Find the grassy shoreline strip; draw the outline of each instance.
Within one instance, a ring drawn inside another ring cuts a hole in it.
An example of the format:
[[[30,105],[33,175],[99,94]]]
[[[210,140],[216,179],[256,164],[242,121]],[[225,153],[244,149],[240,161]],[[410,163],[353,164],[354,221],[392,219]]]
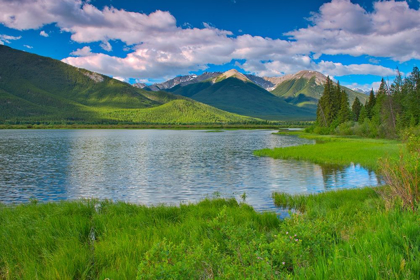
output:
[[[189,129],[278,129],[283,125],[275,124],[137,124],[123,124],[119,125],[115,124],[69,124],[61,125],[57,124],[51,125],[24,124],[20,125],[4,125],[0,124],[0,130],[5,129],[178,129],[182,130]]]
[[[329,136],[317,136],[309,134],[293,133],[290,135],[298,135],[305,138],[314,139],[318,142],[314,145],[305,145],[281,148],[265,149],[254,151],[254,154],[258,156],[267,156],[278,159],[288,159],[305,160],[320,164],[325,164],[348,165],[352,163],[357,163],[368,169],[377,170],[378,166],[378,159],[388,156],[393,157],[397,157],[398,153],[402,146],[400,142],[389,140],[370,139],[360,138],[348,138]]]
[[[149,207],[122,203],[83,201],[8,206],[0,205],[0,279],[224,279],[416,279],[420,273],[420,236],[420,214],[402,210],[397,207],[386,208],[382,199],[373,188],[342,190],[307,196],[273,195],[277,205],[299,208],[301,212],[283,221],[279,221],[274,213],[257,213],[249,206],[231,199],[206,200],[192,205]],[[90,242],[91,227],[95,227],[95,243]],[[101,211],[95,211],[95,207],[100,202]]]

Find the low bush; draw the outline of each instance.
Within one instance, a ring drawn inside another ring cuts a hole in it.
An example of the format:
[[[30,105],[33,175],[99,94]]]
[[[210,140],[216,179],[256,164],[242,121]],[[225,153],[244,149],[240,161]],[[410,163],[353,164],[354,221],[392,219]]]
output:
[[[406,150],[401,149],[400,153],[398,158],[385,158],[380,161],[380,169],[385,181],[390,187],[389,191],[381,193],[388,202],[395,202],[396,200],[400,202],[404,208],[408,208],[415,211],[419,204],[420,200],[420,137],[418,136],[411,135],[406,138]]]

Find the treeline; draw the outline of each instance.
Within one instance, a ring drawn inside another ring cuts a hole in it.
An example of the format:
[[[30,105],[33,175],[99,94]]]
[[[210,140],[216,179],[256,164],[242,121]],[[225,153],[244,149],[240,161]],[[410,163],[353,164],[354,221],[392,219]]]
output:
[[[350,108],[347,95],[341,88],[339,84],[335,85],[328,77],[324,89],[323,95],[319,101],[317,109],[317,118],[315,124],[310,130],[315,133],[324,134],[356,135],[368,137],[395,138],[404,129],[418,126],[420,122],[420,72],[418,68],[414,67],[412,72],[404,78],[399,71],[394,82],[390,85],[383,79],[376,93],[372,90],[366,103],[363,105],[357,97]]]

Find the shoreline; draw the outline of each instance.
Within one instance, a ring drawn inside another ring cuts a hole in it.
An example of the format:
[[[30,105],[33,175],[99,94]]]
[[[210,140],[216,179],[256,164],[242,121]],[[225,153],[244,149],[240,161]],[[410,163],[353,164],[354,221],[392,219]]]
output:
[[[13,125],[4,125],[0,124],[0,130],[9,129],[176,129],[183,130],[206,129],[276,129],[294,127],[302,127],[303,125],[272,124],[263,124],[259,125],[247,124],[187,124],[183,125],[173,124],[156,124],[134,125],[96,125],[84,124],[62,125],[39,125],[35,124]]]
[[[327,164],[345,166],[353,163],[359,164],[363,167],[374,171],[378,171],[378,160],[388,156],[397,159],[399,151],[405,146],[401,142],[396,140],[374,139],[370,138],[350,137],[331,135],[319,135],[293,131],[281,131],[275,134],[301,137],[302,138],[311,139],[316,141],[315,145],[303,145],[288,147],[269,149],[263,149],[254,151],[254,155],[270,157],[276,159],[288,159],[303,160],[318,164]]]
[[[332,190],[316,194],[294,195],[273,192],[272,198],[276,206],[286,209],[295,209],[288,218],[280,221],[274,212],[258,212],[246,203],[246,195],[239,201],[233,198],[213,198],[176,206],[166,205],[149,206],[120,202],[93,200],[64,201],[41,203],[34,200],[29,203],[13,205],[0,204],[0,278],[10,279],[55,278],[78,279],[231,279],[375,279],[415,279],[419,275],[420,241],[418,234],[420,227],[418,212],[404,211],[398,203],[388,204],[381,195],[388,186]],[[336,144],[344,146],[354,142],[360,146],[360,139],[350,141],[335,137],[307,135],[307,137],[322,138],[321,144],[307,146],[317,152],[317,145]],[[365,139],[362,143],[376,143],[377,140]],[[358,154],[348,153],[350,157]]]

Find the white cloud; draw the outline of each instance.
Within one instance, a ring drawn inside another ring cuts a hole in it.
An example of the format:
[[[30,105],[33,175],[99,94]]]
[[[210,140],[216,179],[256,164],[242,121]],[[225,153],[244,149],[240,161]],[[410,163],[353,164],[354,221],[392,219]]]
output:
[[[327,61],[321,61],[320,63],[316,64],[315,69],[321,72],[334,76],[357,75],[368,74],[380,76],[390,76],[395,75],[395,71],[389,68],[384,67],[379,65],[363,64],[358,64],[344,65],[341,63],[335,63]]]
[[[23,46],[29,49],[33,49],[33,47],[29,45],[25,45]]]
[[[13,40],[17,40],[21,39],[21,36],[12,36],[8,35],[0,34],[0,45],[4,45],[6,43],[11,43],[9,42]]]
[[[112,78],[120,81],[125,82],[126,82],[127,79],[122,77],[115,76]]]
[[[70,55],[77,56],[81,56],[81,57],[85,56],[89,56],[92,55],[91,48],[88,46],[86,46],[80,49],[77,49],[77,50],[70,53]]]
[[[40,36],[46,37],[50,37],[48,36],[50,35],[43,30],[40,32]]]
[[[317,13],[313,13],[308,27],[289,32],[290,40],[271,39],[246,34],[234,37],[232,32],[219,29],[205,22],[203,28],[183,27],[177,26],[176,18],[168,12],[158,11],[148,14],[127,11],[105,6],[101,11],[87,1],[77,0],[0,0],[0,22],[8,27],[21,30],[28,29],[37,29],[47,24],[55,23],[62,31],[71,33],[71,40],[80,43],[98,42],[105,51],[112,51],[111,41],[119,40],[129,46],[128,53],[125,57],[116,57],[101,53],[93,53],[86,47],[71,53],[76,56],[62,59],[67,63],[112,76],[157,79],[173,76],[207,68],[209,64],[222,65],[235,59],[247,61],[241,65],[247,71],[260,75],[280,75],[307,69],[317,70],[333,76],[355,74],[391,75],[393,70],[382,66],[369,64],[347,65],[326,61],[314,62],[322,54],[347,54],[355,56],[366,55],[373,57],[387,57],[401,61],[420,58],[420,11],[410,8],[406,2],[385,1],[375,2],[373,12],[368,12],[358,4],[354,4],[347,0],[334,0],[321,6]]]
[[[107,41],[105,41],[101,43],[100,46],[100,47],[106,51],[108,51],[108,52],[112,51],[112,47],[110,43]]]
[[[360,84],[356,83],[348,84],[349,85],[343,84],[343,85],[351,89],[359,91],[363,91],[365,93],[369,93],[371,90],[372,88],[375,92],[376,91],[378,90],[381,83],[382,82],[378,81],[370,84]]]
[[[348,75],[361,75],[368,74],[382,76],[390,76],[395,75],[395,71],[389,68],[377,65],[367,64],[358,64],[344,65],[341,63],[336,63],[328,61],[321,61],[316,63],[307,56],[296,56],[288,57],[286,56],[281,58],[281,60],[270,62],[263,62],[254,60],[245,62],[242,66],[243,69],[250,72],[257,73],[264,76],[278,76],[297,72],[303,69],[318,71],[326,75],[333,77],[338,77]]]
[[[332,2],[322,5],[318,13],[316,13],[310,18],[312,25],[304,28],[287,33],[292,39],[296,40],[295,45],[302,46],[306,46],[308,52],[313,52],[317,54],[347,54],[355,56],[366,55],[378,57],[388,57],[401,62],[413,59],[420,59],[420,50],[418,46],[420,43],[420,10],[411,9],[405,1],[385,1],[375,2],[373,12],[369,13],[357,4],[353,4],[348,0],[332,0]]]

